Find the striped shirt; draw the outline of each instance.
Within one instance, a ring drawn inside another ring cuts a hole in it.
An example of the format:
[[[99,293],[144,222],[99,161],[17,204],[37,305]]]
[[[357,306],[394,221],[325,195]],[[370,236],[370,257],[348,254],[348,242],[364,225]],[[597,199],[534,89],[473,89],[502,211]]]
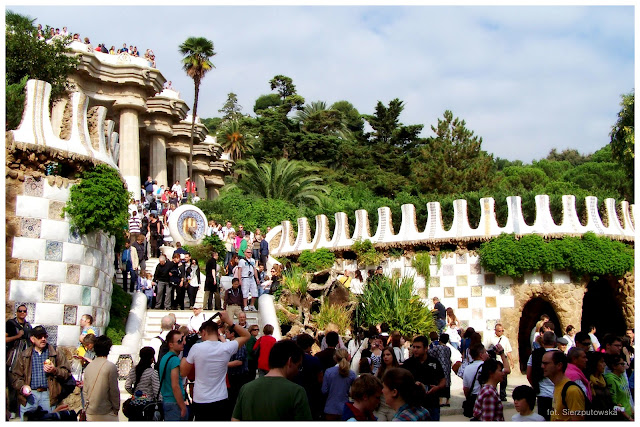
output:
[[[44,362],[48,359],[49,355],[47,346],[42,353],[38,353],[35,349],[32,352],[31,380],[30,385],[32,389],[43,388],[48,388],[47,380],[46,375],[44,371]]]
[[[151,367],[148,368],[143,372],[139,381],[134,387],[136,376],[136,371],[135,367],[132,367],[127,377],[125,384],[125,390],[133,395],[136,391],[140,390],[150,398],[155,399],[160,387],[159,376],[158,371]],[[160,394],[160,400],[163,398]]]
[[[140,233],[141,229],[141,225],[140,220],[136,217],[131,217],[128,222],[129,224],[129,232],[132,233]]]

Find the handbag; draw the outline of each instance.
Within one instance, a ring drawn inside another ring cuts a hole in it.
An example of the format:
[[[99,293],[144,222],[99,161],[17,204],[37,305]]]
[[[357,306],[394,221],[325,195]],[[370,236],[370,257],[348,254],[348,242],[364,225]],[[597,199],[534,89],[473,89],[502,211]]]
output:
[[[476,379],[481,368],[481,366],[479,366],[473,379],[470,389],[470,395],[463,401],[462,405],[463,411],[463,415],[468,418],[473,418],[473,411],[477,397],[478,396],[473,394],[473,391]]]

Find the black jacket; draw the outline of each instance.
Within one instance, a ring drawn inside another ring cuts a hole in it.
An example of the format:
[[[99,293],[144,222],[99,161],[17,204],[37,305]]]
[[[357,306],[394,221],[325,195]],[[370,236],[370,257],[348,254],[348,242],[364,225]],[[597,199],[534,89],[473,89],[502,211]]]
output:
[[[169,282],[170,280],[169,272],[170,272],[174,265],[172,261],[166,261],[164,265],[159,263],[157,264],[153,279],[154,282],[162,281],[163,282]]]
[[[205,268],[206,273],[205,288],[206,291],[216,291],[218,286],[216,274],[217,262],[214,258],[210,258],[207,262]]]

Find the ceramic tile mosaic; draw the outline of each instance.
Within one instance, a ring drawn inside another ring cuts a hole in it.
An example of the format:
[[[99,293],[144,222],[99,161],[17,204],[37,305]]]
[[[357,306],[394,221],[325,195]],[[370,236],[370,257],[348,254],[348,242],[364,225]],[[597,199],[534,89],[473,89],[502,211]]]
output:
[[[435,277],[431,276],[429,282],[430,286],[435,287],[440,287],[440,277]]]
[[[66,276],[67,283],[75,284],[79,284],[80,270],[80,265],[68,264],[67,269],[67,278]]]
[[[471,286],[471,296],[474,297],[478,297],[482,296],[482,286]]]
[[[76,230],[70,229],[69,234],[68,242],[71,243],[81,244],[82,242],[81,236]]]
[[[444,297],[448,298],[453,297],[454,297],[455,293],[454,288],[452,287],[445,287],[444,290]]]
[[[499,285],[499,291],[500,295],[506,295],[510,294],[510,286],[508,285]]]
[[[52,220],[56,220],[60,221],[64,220],[64,216],[62,215],[65,204],[64,202],[56,201],[51,201],[49,205],[49,213],[48,218]]]
[[[56,284],[45,284],[43,290],[44,295],[43,297],[43,301],[46,302],[59,302],[60,287]]]
[[[77,306],[75,305],[65,305],[64,308],[64,313],[63,324],[66,325],[74,325],[76,324],[77,312]]]
[[[425,288],[418,288],[417,291],[419,297],[425,299],[428,297],[427,293],[427,289]]]
[[[90,305],[91,301],[91,288],[87,287],[85,287],[84,289],[83,287],[82,300],[82,305]]]
[[[458,298],[458,308],[468,308],[468,298]]]
[[[468,282],[468,280],[467,276],[456,276],[456,285],[459,286],[467,286]]]
[[[24,195],[39,197],[42,197],[43,193],[44,181],[43,179],[36,179],[30,176],[26,176],[24,182]]]
[[[497,307],[496,306],[496,297],[486,297],[485,300],[485,306],[489,308]]]
[[[459,325],[461,329],[467,329],[469,326],[469,321],[467,320],[459,320]]]
[[[58,325],[43,325],[45,329],[47,332],[48,337],[47,341],[49,344],[53,344],[56,345],[57,343],[58,329]],[[33,325],[36,326],[38,325]]]
[[[453,276],[454,274],[454,267],[455,266],[447,264],[449,265],[443,265],[442,267],[443,275],[446,276]]]
[[[467,255],[465,254],[456,254],[456,264],[466,264],[467,262]]]
[[[39,238],[41,230],[41,219],[33,218],[22,218],[20,225],[20,234],[22,237]]]
[[[472,320],[481,320],[483,317],[483,312],[482,308],[475,308],[473,309],[472,310]]]
[[[84,264],[90,266],[92,266],[94,261],[94,256],[92,251],[88,249],[85,251],[84,260]]]
[[[550,273],[543,273],[542,276],[542,281],[546,283],[552,283],[553,281],[553,275]]]
[[[19,277],[25,279],[34,279],[37,277],[38,269],[38,261],[34,261],[22,260],[20,264]]]
[[[501,321],[498,319],[487,319],[486,322],[486,328],[488,331],[493,330],[495,329],[495,325]]]
[[[478,263],[474,263],[476,264],[470,264],[470,273],[473,274],[482,274],[482,268],[480,264]]]
[[[27,312],[26,321],[30,323],[33,323],[35,318],[35,313],[36,305],[35,303],[27,302],[26,303],[20,302],[16,302],[14,305],[14,309],[13,311],[12,318],[16,316],[15,315],[17,308],[21,305],[25,305],[27,308]]]
[[[45,260],[56,261],[62,261],[62,242],[52,241],[46,241]]]
[[[485,284],[490,285],[492,285],[496,283],[496,278],[495,274],[491,273],[488,273],[484,275],[485,279]]]

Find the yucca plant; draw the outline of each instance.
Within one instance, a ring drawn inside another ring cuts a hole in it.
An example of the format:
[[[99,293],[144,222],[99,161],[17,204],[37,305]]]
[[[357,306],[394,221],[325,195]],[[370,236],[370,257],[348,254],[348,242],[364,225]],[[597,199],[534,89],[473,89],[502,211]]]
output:
[[[321,306],[319,313],[313,316],[314,319],[319,329],[324,330],[330,322],[337,325],[339,334],[344,334],[347,328],[349,328],[351,324],[351,310],[346,309],[344,306],[336,304],[330,304],[326,303]]]
[[[429,332],[436,330],[435,322],[429,309],[417,294],[413,292],[414,279],[412,277],[394,278],[383,276],[371,281],[364,289],[364,293],[358,298],[359,319],[363,324],[374,325],[384,322],[388,323],[391,330],[398,330],[401,334],[411,337],[422,334],[427,336]]]
[[[292,267],[285,271],[283,275],[283,288],[288,290],[292,293],[296,293],[300,295],[306,294],[309,284],[309,280],[302,268],[296,266],[292,266]]]

